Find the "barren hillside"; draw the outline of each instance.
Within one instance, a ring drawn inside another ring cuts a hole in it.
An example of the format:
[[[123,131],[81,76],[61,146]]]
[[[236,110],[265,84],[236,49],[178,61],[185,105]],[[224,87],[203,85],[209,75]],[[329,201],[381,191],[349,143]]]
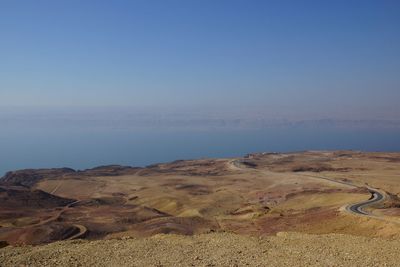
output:
[[[59,243],[43,247],[10,248],[2,249],[3,259],[8,265],[15,252],[20,256],[14,258],[21,263],[30,259],[40,260],[41,251],[49,251],[54,259],[67,264],[66,259],[51,250],[65,247],[65,255],[78,254],[86,250],[97,250],[96,246],[121,246],[119,242],[128,242],[127,246],[136,251],[142,242],[155,249],[170,242],[172,246],[157,252],[161,260],[164,252],[173,256],[174,245],[178,251],[184,247],[178,242],[194,242],[190,247],[192,255],[199,251],[202,264],[206,264],[206,240],[215,238],[227,246],[239,240],[242,255],[234,255],[235,251],[227,248],[217,253],[230,253],[228,259],[245,260],[246,242],[252,244],[262,237],[262,247],[271,252],[284,255],[286,248],[274,244],[287,244],[284,237],[273,237],[279,232],[295,232],[304,234],[288,235],[295,240],[293,250],[306,255],[307,242],[320,242],[324,253],[342,249],[338,244],[349,244],[349,256],[357,252],[354,240],[363,240],[368,246],[363,245],[363,249],[374,248],[375,240],[362,238],[380,237],[378,242],[400,237],[400,212],[399,187],[400,153],[365,153],[350,151],[311,151],[294,153],[260,153],[232,159],[209,159],[178,161],[139,168],[120,166],[103,166],[88,170],[76,171],[71,169],[23,170],[7,173],[0,185],[0,239],[3,245],[36,245],[77,238],[91,240],[111,240],[115,241]],[[363,207],[362,211],[352,211],[349,207],[354,204],[368,202],[370,198],[374,203]],[[143,256],[133,259],[139,264],[158,264]],[[256,250],[257,264],[263,265],[263,252]],[[317,256],[300,259],[316,265]],[[381,200],[374,202],[375,193],[371,189],[381,194]],[[115,259],[116,263],[129,264],[121,259]],[[331,241],[339,247],[330,248]],[[177,234],[191,237],[157,234]],[[396,242],[388,241],[386,243],[398,246]],[[118,241],[122,237],[134,239]],[[165,265],[173,263],[165,259]],[[223,265],[229,262],[215,261]],[[346,234],[333,236],[324,234]],[[364,261],[373,265],[375,261]],[[305,235],[317,234],[322,236]]]
[[[158,235],[145,239],[129,238],[95,241],[64,241],[37,247],[31,247],[5,248],[0,250],[0,265],[5,267],[12,266],[327,266],[397,266],[400,259],[398,251],[400,244],[399,240],[390,240],[333,234],[325,235],[313,235],[289,233],[280,233],[276,236],[258,238],[225,233],[215,233],[192,236]]]

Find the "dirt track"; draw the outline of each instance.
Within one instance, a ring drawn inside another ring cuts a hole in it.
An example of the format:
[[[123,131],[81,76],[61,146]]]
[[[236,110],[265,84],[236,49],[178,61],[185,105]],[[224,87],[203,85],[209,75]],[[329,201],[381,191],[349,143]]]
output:
[[[1,224],[0,239],[12,244],[42,244],[71,237],[76,238],[86,233],[85,239],[96,239],[119,238],[123,236],[142,237],[165,233],[196,235],[216,231],[223,231],[246,235],[265,236],[287,231],[317,234],[337,233],[376,237],[399,237],[399,228],[392,221],[398,220],[400,198],[396,197],[395,176],[399,165],[393,160],[400,158],[397,154],[383,155],[378,159],[374,153],[304,152],[283,154],[255,154],[242,158],[243,164],[234,164],[235,159],[208,159],[181,161],[159,164],[140,169],[127,167],[105,166],[78,172],[61,170],[31,170],[19,171],[7,176],[8,183],[19,182],[27,177],[43,177],[31,185],[33,189],[16,191],[12,185],[4,185],[2,200],[9,205],[0,209]],[[350,203],[363,203],[370,195],[365,187],[366,183],[388,192],[388,200],[381,209],[373,209],[373,215],[392,219],[384,221],[364,216],[354,216],[342,211]],[[79,204],[72,206],[73,199],[81,200]],[[377,174],[382,178],[378,181],[374,180]],[[20,207],[17,212],[12,209],[16,206]]]

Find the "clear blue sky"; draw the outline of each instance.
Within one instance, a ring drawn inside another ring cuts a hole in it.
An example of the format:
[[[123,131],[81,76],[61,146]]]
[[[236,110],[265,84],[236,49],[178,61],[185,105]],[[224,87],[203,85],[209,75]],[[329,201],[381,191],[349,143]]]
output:
[[[317,113],[327,108],[333,115],[340,108],[356,113],[369,112],[372,116],[384,110],[394,116],[400,113],[400,1],[348,1],[251,1],[247,0],[207,1],[155,1],[151,0],[133,1],[32,0],[28,1],[0,0],[0,106],[102,106],[185,107],[194,105],[200,107],[219,107],[252,106],[290,109]]]

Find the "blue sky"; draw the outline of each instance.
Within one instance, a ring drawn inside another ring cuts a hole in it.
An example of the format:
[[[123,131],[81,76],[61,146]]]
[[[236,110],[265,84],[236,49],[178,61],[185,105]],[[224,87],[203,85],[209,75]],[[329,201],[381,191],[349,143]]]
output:
[[[155,1],[151,0],[135,1],[40,1],[0,0],[0,106],[139,107],[158,109],[169,107],[184,108],[191,107],[221,109],[254,107],[265,108],[272,111],[285,109],[306,116],[323,113],[330,117],[365,114],[371,117],[400,116],[400,8],[400,1],[234,1]]]

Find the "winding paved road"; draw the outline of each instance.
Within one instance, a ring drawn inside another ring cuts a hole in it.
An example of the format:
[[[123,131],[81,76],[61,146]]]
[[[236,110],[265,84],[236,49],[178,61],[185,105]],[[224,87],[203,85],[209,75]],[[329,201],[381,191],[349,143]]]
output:
[[[386,198],[385,194],[382,194],[379,190],[374,188],[368,187],[368,189],[371,194],[371,198],[365,201],[358,203],[354,204],[350,204],[345,207],[345,210],[350,213],[360,215],[377,218],[377,216],[370,213],[363,209],[367,207],[380,202],[384,201]],[[353,183],[345,181],[340,181],[333,179],[325,177],[312,175],[302,174],[304,176],[312,178],[321,179],[331,182],[352,187],[357,188],[361,188],[361,186],[354,185]],[[246,168],[242,163],[241,160],[233,160],[229,162],[233,168],[242,170]]]
[[[355,204],[348,205],[346,208],[347,211],[353,213],[359,214],[360,215],[364,215],[371,216],[372,214],[364,210],[363,208],[367,207],[385,200],[385,196],[382,194],[377,190],[372,188],[368,188],[371,194],[371,198],[369,200]]]

